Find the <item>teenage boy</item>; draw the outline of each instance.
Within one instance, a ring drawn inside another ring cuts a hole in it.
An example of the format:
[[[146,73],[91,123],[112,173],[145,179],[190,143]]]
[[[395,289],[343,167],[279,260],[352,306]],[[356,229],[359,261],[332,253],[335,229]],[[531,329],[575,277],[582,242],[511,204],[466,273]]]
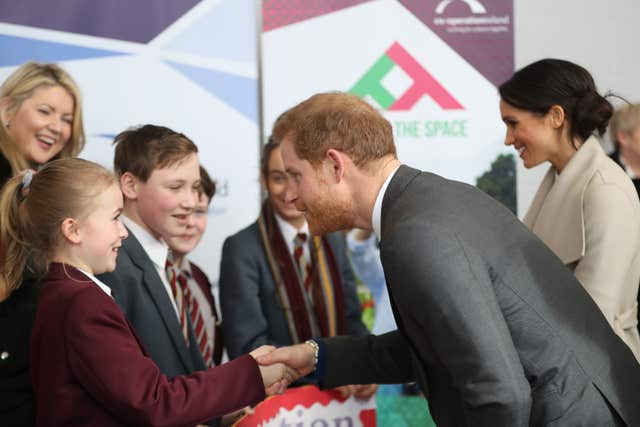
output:
[[[270,138],[263,150],[261,161],[261,179],[268,196],[265,200],[258,220],[226,240],[223,246],[219,281],[221,309],[224,321],[223,328],[227,350],[231,358],[263,345],[284,346],[314,338],[338,335],[369,335],[368,331],[361,319],[361,310],[356,291],[356,284],[347,254],[344,235],[339,232],[314,237],[310,235],[304,214],[292,203],[285,202],[285,194],[291,183],[284,169],[279,143]],[[355,394],[358,398],[370,398],[377,389],[377,385],[344,386],[337,391],[345,395]]]
[[[169,257],[176,271],[178,284],[186,302],[190,318],[205,365],[211,366],[220,364],[223,349],[222,332],[210,281],[203,271],[186,256],[198,245],[206,229],[208,221],[208,209],[215,193],[216,187],[206,170],[200,165],[201,191],[192,214],[183,233],[178,236],[169,236],[165,238],[170,250]]]
[[[164,238],[183,235],[197,202],[200,189],[200,171],[196,145],[184,135],[162,126],[145,125],[119,133],[115,140],[114,168],[119,178],[124,198],[123,221],[128,230],[129,237],[122,242],[115,271],[101,275],[98,278],[111,288],[115,299],[132,325],[148,354],[164,374],[170,377],[206,369],[182,294],[177,291],[177,279],[168,262],[168,249]],[[255,367],[247,367],[246,371],[237,377],[237,381],[230,380],[234,387],[252,389],[258,386],[253,375],[245,375]],[[209,424],[214,425],[218,421],[212,420]]]

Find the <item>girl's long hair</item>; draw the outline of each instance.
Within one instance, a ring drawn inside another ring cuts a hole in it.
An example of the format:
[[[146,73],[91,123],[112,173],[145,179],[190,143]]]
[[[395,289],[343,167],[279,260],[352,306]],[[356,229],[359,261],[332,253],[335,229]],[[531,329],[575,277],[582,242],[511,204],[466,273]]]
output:
[[[29,180],[24,178],[25,174],[15,176],[6,183],[0,196],[0,301],[21,285],[26,271],[36,276],[41,276],[45,273],[50,260],[63,243],[60,227],[65,218],[81,219],[93,210],[93,201],[98,194],[117,181],[113,173],[93,162],[75,158],[68,158],[49,162]]]

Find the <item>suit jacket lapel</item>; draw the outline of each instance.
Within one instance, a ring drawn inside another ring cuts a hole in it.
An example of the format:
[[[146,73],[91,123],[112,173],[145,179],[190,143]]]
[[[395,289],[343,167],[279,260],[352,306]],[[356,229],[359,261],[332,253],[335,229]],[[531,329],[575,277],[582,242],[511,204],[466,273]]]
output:
[[[405,190],[408,185],[418,176],[422,173],[421,171],[402,164],[391,180],[383,197],[381,217],[381,242],[383,241],[385,232],[389,232],[393,225],[394,217],[391,213],[395,203]],[[421,358],[420,353],[409,335],[396,301],[393,291],[394,285],[385,274],[385,277],[392,310],[398,329],[403,335],[412,349],[413,353],[414,363],[420,363],[422,369],[419,369],[417,373],[422,390],[427,398],[429,394],[429,382],[426,362]],[[384,245],[381,243],[381,251]]]
[[[194,368],[190,353],[182,333],[176,313],[172,303],[157,272],[153,263],[133,234],[129,231],[129,237],[123,241],[123,247],[133,262],[143,273],[143,284],[149,293],[156,307],[162,318],[166,328],[174,344],[176,351],[187,369],[187,372],[192,372]]]
[[[386,227],[389,216],[390,207],[393,206],[395,200],[402,194],[409,183],[417,176],[421,173],[421,171],[404,165],[401,165],[394,175],[389,184],[384,195],[381,210],[381,241],[384,237],[385,230],[389,227]]]

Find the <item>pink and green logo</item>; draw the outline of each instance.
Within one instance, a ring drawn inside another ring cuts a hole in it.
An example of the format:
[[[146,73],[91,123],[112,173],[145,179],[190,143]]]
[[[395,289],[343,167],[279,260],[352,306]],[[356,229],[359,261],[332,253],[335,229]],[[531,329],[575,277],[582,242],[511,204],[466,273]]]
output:
[[[379,58],[349,91],[350,93],[364,98],[368,96],[375,100],[383,109],[390,111],[409,111],[424,96],[428,96],[432,99],[444,110],[460,110],[464,108],[444,87],[397,42],[394,42],[392,46]],[[409,77],[413,82],[405,92],[396,99],[382,83],[383,78],[395,67],[400,67]]]

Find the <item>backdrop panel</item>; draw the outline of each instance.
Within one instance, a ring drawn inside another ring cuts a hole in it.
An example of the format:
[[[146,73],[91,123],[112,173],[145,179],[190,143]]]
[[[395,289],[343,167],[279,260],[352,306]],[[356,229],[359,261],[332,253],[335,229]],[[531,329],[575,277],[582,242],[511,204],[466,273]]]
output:
[[[513,70],[513,47],[512,2],[503,0],[413,1],[403,0],[299,2],[291,0],[266,0],[263,5],[262,54],[265,134],[269,133],[273,122],[281,112],[316,92],[339,90],[350,92],[365,98],[382,111],[392,124],[400,158],[404,163],[473,184],[501,153],[510,152],[503,146],[504,128],[499,115],[496,85],[509,77]],[[509,178],[512,192],[515,180],[512,174]]]
[[[111,0],[98,2],[70,1],[63,9],[41,0],[25,0],[4,5],[0,12],[0,80],[4,80],[17,66],[26,61],[59,62],[77,81],[83,93],[87,144],[81,156],[111,168],[113,155],[111,143],[116,134],[130,126],[148,123],[168,126],[189,136],[199,147],[201,161],[218,183],[218,192],[213,201],[208,231],[192,258],[203,267],[212,280],[217,280],[221,247],[225,237],[254,220],[259,209],[258,154],[258,112],[256,3],[251,1],[221,0],[186,1],[156,0],[140,0],[130,4]]]

